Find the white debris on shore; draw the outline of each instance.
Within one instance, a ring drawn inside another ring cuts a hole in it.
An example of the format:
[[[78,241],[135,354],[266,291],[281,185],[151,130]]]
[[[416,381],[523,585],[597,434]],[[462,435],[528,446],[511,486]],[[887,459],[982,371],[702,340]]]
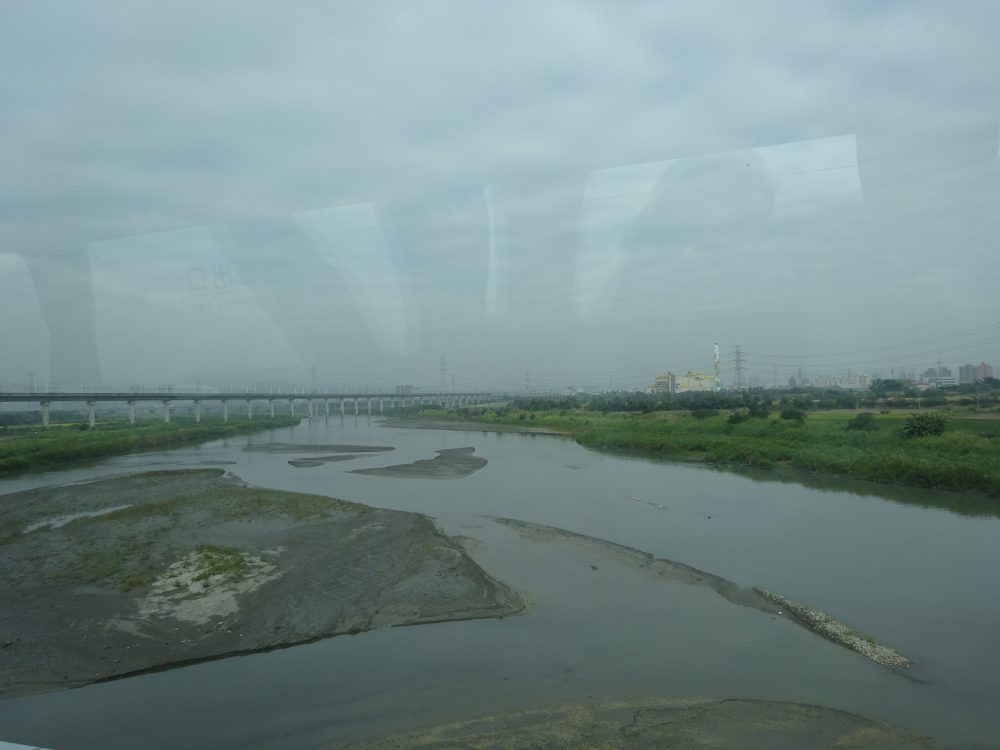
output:
[[[242,553],[242,561],[245,568],[242,574],[237,576],[228,573],[207,575],[205,555],[197,551],[192,551],[173,564],[154,581],[149,592],[138,604],[139,618],[156,617],[170,617],[196,624],[205,624],[217,617],[225,617],[235,614],[239,608],[236,596],[258,589],[264,584],[280,577],[275,565],[249,553]]]
[[[912,662],[891,648],[878,643],[826,614],[797,603],[767,589],[754,589],[763,597],[782,607],[795,619],[818,634],[834,642],[849,648],[879,664],[893,669],[907,669],[912,667]]]

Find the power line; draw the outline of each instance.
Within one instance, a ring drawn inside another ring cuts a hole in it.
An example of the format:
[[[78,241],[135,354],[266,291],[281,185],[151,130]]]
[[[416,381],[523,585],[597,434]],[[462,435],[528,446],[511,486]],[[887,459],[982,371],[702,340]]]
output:
[[[733,386],[735,391],[742,391],[744,388],[744,377],[745,359],[740,345],[735,345],[734,359],[730,361],[734,363],[734,371]]]

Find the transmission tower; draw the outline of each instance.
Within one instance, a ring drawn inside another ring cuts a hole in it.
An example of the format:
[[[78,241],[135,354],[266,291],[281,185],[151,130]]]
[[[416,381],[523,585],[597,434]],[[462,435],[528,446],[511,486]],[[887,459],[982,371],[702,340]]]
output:
[[[440,358],[440,392],[443,393],[447,392],[447,373],[446,360],[444,354]]]
[[[744,374],[746,366],[746,362],[743,354],[741,350],[741,345],[735,345],[734,357],[731,361],[734,367],[733,388],[738,391],[742,391],[745,387]]]

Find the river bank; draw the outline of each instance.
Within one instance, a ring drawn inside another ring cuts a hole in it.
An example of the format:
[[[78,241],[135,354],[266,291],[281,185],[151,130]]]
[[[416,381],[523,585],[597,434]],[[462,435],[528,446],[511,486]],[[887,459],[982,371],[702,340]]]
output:
[[[442,421],[474,425],[497,424],[501,429],[534,432],[541,430],[568,436],[585,447],[640,456],[671,458],[758,469],[786,469],[916,487],[951,490],[1000,499],[1000,440],[992,434],[968,429],[959,419],[949,422],[943,434],[912,438],[902,436],[900,418],[875,415],[872,430],[848,430],[849,417],[807,416],[801,420],[772,417],[732,421],[724,415],[700,417],[674,412],[645,414],[605,414],[589,412],[519,411],[424,410],[411,416],[414,427],[425,421],[437,428]]]
[[[277,416],[271,419],[261,419],[233,421],[204,421],[198,424],[192,420],[176,420],[169,423],[155,422],[133,425],[126,421],[100,422],[92,429],[81,429],[87,425],[70,424],[54,426],[48,429],[37,427],[19,427],[0,431],[0,476],[38,469],[46,469],[74,462],[84,461],[124,454],[193,444],[266,430],[293,426],[301,422],[299,417]]]
[[[7,698],[60,689],[226,656],[272,649],[386,626],[505,616],[520,613],[526,606],[518,594],[483,571],[458,545],[421,514],[379,509],[327,497],[255,488],[217,469],[145,473],[4,495],[0,504],[0,575],[6,583],[0,593],[0,697]]]

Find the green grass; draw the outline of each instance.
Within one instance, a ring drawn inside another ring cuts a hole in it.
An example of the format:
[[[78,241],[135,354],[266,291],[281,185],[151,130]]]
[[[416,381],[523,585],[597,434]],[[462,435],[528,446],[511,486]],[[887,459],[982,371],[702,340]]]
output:
[[[895,415],[876,415],[874,431],[850,431],[845,428],[852,415],[808,415],[803,425],[773,416],[730,425],[725,416],[696,419],[676,412],[647,414],[599,414],[581,410],[573,413],[539,412],[475,413],[428,411],[421,416],[550,428],[571,436],[579,443],[590,448],[760,468],[786,467],[812,472],[921,487],[946,489],[1000,496],[1000,422],[951,418],[943,435],[908,439],[902,436],[903,420]]]
[[[356,513],[372,512],[372,508],[361,504],[324,496],[233,485],[212,487],[195,493],[152,502],[139,503],[104,514],[76,519],[73,524],[100,524],[123,521],[130,522],[151,521],[169,524],[185,509],[195,507],[214,523],[230,521],[288,518],[298,521],[329,517],[335,510]]]
[[[260,521],[270,519],[291,519],[297,522],[327,518],[338,512],[367,513],[375,510],[367,506],[328,497],[236,485],[216,486],[151,502],[141,502],[109,513],[72,520],[65,528],[71,531],[76,527],[118,525],[116,534],[98,534],[86,537],[88,542],[71,550],[72,560],[60,568],[58,581],[78,585],[103,584],[125,592],[151,584],[176,558],[179,550],[176,545],[161,546],[155,543],[172,532],[187,514],[195,514],[194,521],[188,516],[186,523],[210,526],[232,521]],[[225,573],[238,577],[246,573],[246,557],[236,548],[199,544],[193,548],[198,553],[199,571],[194,580],[204,582],[214,575]]]
[[[205,581],[215,575],[227,575],[238,578],[244,576],[247,571],[247,565],[243,553],[233,547],[224,547],[213,545],[200,544],[195,547],[195,551],[198,555],[200,570],[194,577],[194,581]]]
[[[78,425],[55,426],[47,430],[37,427],[21,427],[0,431],[0,474],[52,467],[65,463],[91,460],[114,455],[167,448],[182,445],[192,444],[264,430],[298,424],[299,418],[283,416],[272,419],[243,420],[226,422],[219,420],[197,424],[192,420],[177,420],[170,423],[150,422],[132,425],[125,421],[99,423],[94,429],[81,430]]]

